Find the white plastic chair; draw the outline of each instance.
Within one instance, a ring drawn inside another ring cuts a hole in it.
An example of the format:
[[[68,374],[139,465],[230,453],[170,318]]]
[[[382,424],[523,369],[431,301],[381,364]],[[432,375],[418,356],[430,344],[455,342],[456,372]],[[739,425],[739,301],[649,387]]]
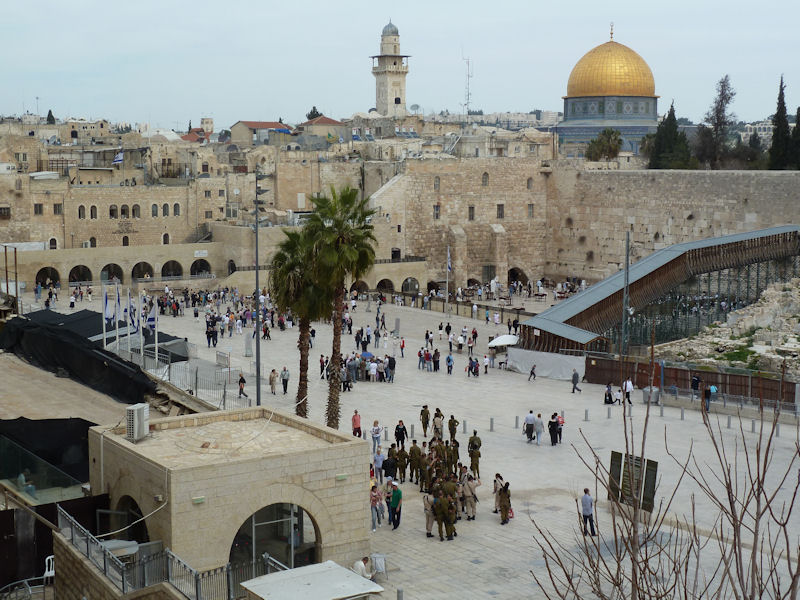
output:
[[[45,572],[43,576],[45,585],[46,583],[47,585],[48,579],[54,579],[55,574],[54,555],[46,556],[45,565]]]
[[[374,553],[370,555],[373,569],[376,576],[379,574],[383,574],[388,581],[388,575],[386,563],[386,554]]]

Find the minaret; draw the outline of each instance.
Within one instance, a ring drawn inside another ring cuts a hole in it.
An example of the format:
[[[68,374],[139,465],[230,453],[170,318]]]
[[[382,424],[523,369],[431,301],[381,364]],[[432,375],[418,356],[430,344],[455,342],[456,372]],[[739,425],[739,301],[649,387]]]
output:
[[[390,21],[382,30],[380,49],[380,55],[372,56],[373,62],[372,71],[376,79],[376,109],[380,114],[391,117],[402,117],[406,115],[406,76],[408,72],[408,60],[409,56],[400,54],[399,32],[396,26]]]

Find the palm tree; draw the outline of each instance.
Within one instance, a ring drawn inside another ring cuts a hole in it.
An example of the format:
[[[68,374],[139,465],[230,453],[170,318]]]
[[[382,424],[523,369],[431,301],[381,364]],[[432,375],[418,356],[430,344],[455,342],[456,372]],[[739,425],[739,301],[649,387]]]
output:
[[[317,249],[318,266],[333,294],[333,340],[330,362],[329,392],[326,413],[326,422],[329,427],[338,429],[340,412],[339,399],[340,388],[341,338],[345,298],[345,281],[349,277],[357,281],[373,266],[375,259],[375,250],[373,245],[376,241],[370,221],[375,211],[368,207],[369,198],[359,198],[359,191],[345,186],[338,194],[332,185],[330,196],[311,199],[315,209],[306,223],[306,227]]]
[[[312,321],[330,315],[332,300],[332,295],[328,288],[319,285],[316,279],[316,250],[312,240],[305,228],[298,231],[284,230],[286,237],[279,245],[270,265],[270,284],[271,296],[278,309],[282,311],[289,309],[299,318],[299,341],[300,359],[296,411],[297,416],[308,417],[308,366],[310,331]]]

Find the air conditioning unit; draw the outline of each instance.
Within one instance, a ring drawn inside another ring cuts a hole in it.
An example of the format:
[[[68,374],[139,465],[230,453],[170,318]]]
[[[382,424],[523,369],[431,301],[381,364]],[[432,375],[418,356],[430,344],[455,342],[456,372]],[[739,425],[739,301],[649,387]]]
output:
[[[132,442],[136,442],[144,438],[149,433],[149,405],[146,403],[139,403],[126,408],[126,439]]]
[[[91,246],[91,242],[89,241],[83,241],[81,245],[82,248],[90,248]]]

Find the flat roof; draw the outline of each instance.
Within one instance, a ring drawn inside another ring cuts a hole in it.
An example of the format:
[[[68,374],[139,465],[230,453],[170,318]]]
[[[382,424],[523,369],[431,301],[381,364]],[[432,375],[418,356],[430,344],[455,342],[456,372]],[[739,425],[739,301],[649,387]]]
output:
[[[230,411],[217,411],[151,420],[149,435],[134,443],[127,441],[125,427],[116,427],[105,436],[106,441],[112,440],[130,449],[135,453],[165,467],[174,469],[232,463],[253,458],[284,455],[288,453],[309,451],[329,447],[334,444],[350,442],[355,439],[328,428],[291,415],[263,407]]]
[[[327,561],[322,563],[306,566],[261,576],[241,583],[244,588],[253,594],[265,600],[342,600],[385,591],[381,586],[332,561]]]

